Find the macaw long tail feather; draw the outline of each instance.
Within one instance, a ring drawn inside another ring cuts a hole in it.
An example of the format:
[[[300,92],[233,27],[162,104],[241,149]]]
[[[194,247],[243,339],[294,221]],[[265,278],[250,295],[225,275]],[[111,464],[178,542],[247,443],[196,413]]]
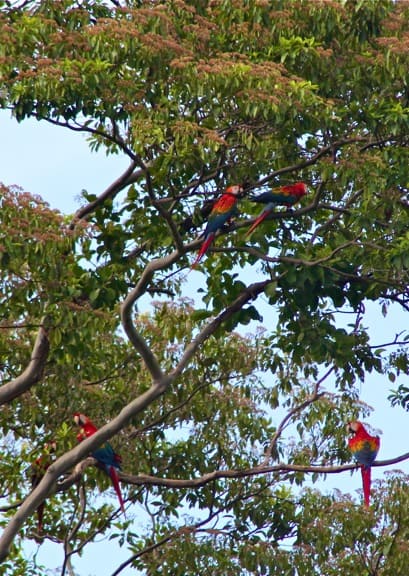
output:
[[[371,467],[361,466],[361,470],[363,486],[364,500],[365,506],[369,507],[370,502],[371,484]]]
[[[37,509],[37,516],[38,521],[37,523],[38,527],[38,531],[40,534],[43,530],[43,520],[45,504],[43,502]]]
[[[109,474],[112,481],[113,486],[118,498],[122,512],[126,518],[124,503],[121,491],[119,482],[119,478],[116,470],[113,466],[109,466]]]
[[[43,502],[36,508],[37,520],[37,525],[38,533],[41,533],[43,530],[43,521],[45,505],[45,502]],[[43,474],[38,472],[32,474],[31,480],[31,485],[33,490],[39,485],[47,467],[49,466],[45,467]]]
[[[269,211],[267,210],[263,210],[261,214],[259,215],[246,233],[246,237],[250,236],[253,231],[257,228],[260,223],[263,222],[269,213]]]
[[[192,268],[196,268],[196,267],[208,249],[212,242],[216,234],[212,233],[211,233],[203,243],[198,253],[196,258],[191,267]]]

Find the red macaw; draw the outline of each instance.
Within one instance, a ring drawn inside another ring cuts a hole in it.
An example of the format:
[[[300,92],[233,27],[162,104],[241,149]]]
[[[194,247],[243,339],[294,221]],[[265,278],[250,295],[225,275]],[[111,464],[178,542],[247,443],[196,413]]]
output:
[[[276,205],[281,205],[292,206],[304,196],[307,192],[307,187],[305,183],[300,182],[290,185],[286,185],[270,190],[250,199],[255,202],[266,204],[262,211],[248,230],[245,236],[249,236],[259,224],[265,220],[267,216],[271,213]]]
[[[106,473],[111,479],[113,486],[118,498],[122,512],[125,516],[125,511],[124,504],[119,482],[119,478],[117,473],[117,469],[121,470],[121,458],[114,450],[109,442],[105,442],[102,446],[91,453],[91,456],[97,460],[98,467]],[[88,417],[80,413],[74,413],[74,420],[77,425],[81,427],[80,431],[77,435],[77,440],[80,442],[86,438],[92,436],[98,429]]]
[[[376,457],[380,447],[380,440],[379,436],[370,434],[362,423],[358,421],[354,421],[347,424],[347,431],[354,434],[348,441],[348,445],[354,458],[361,466],[361,470],[363,485],[364,500],[365,506],[369,506],[370,501],[371,481],[371,466]]]
[[[204,241],[194,262],[191,267],[195,268],[198,264],[206,252],[213,241],[218,230],[222,228],[237,211],[236,205],[238,200],[243,194],[243,187],[240,185],[232,185],[234,186],[229,186],[219,199],[215,202],[209,216],[207,224],[204,233]]]
[[[32,464],[30,468],[31,474],[31,485],[33,490],[39,484],[49,466],[51,465],[54,459],[52,455],[56,450],[56,441],[52,441],[43,445],[43,452]],[[44,502],[37,508],[38,527],[38,531],[40,534],[43,530],[43,521],[45,502]]]

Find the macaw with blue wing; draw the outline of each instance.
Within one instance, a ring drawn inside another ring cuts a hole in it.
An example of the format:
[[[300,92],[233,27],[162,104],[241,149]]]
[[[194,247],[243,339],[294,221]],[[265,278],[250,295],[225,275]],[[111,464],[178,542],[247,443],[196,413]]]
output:
[[[281,205],[292,206],[302,198],[307,192],[307,187],[305,183],[301,182],[289,185],[284,185],[250,198],[251,201],[264,204],[266,205],[249,229],[246,234],[248,237],[271,213],[277,205]]]
[[[371,465],[375,460],[380,447],[380,439],[378,435],[371,435],[360,421],[354,421],[347,424],[347,431],[354,435],[348,440],[348,445],[354,458],[361,466],[361,470],[363,485],[364,500],[365,506],[369,506],[370,501],[371,483]]]
[[[219,199],[215,202],[209,216],[207,224],[204,233],[204,241],[198,253],[196,258],[191,267],[195,268],[209,248],[215,237],[217,232],[236,214],[237,210],[236,206],[238,199],[242,197],[243,193],[243,187],[239,185],[232,185],[234,186],[229,186]]]
[[[105,442],[102,446],[91,453],[91,456],[97,460],[98,467],[106,473],[111,479],[113,486],[118,498],[122,512],[125,515],[124,503],[120,487],[117,471],[121,469],[121,457],[116,453],[109,442]],[[77,435],[77,440],[80,442],[86,438],[92,436],[98,429],[88,417],[80,413],[74,413],[74,422],[81,427],[80,431]]]

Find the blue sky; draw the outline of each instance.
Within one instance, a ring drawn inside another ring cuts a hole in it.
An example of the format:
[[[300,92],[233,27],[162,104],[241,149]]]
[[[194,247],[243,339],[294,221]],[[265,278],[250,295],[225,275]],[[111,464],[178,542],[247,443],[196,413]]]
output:
[[[39,195],[53,207],[67,214],[73,213],[79,206],[78,198],[82,189],[98,195],[127,168],[128,158],[117,156],[106,157],[103,153],[91,153],[84,135],[33,120],[27,120],[20,124],[11,118],[8,112],[0,111],[1,157],[0,181],[7,185],[17,184],[27,191]],[[374,427],[382,430],[380,459],[391,458],[408,451],[407,442],[408,414],[400,408],[391,408],[387,398],[389,389],[401,383],[409,384],[401,378],[393,385],[384,377],[373,375],[362,385],[361,398],[375,408],[372,416],[367,419]],[[117,548],[115,544],[105,542],[93,546],[83,559],[75,561],[74,565],[83,576],[90,576],[94,574],[110,574],[119,563],[127,558],[128,553]],[[372,344],[379,344],[393,340],[396,333],[406,328],[408,323],[402,310],[393,306],[385,320],[381,314],[378,306],[369,303],[363,324],[371,326],[373,335]],[[327,489],[337,488],[352,492],[361,487],[359,474],[329,475],[324,482]],[[51,552],[45,545],[39,555],[39,560],[52,568],[62,565],[57,551]],[[373,475],[374,479],[382,477],[388,469],[374,468]],[[397,467],[409,474],[409,463],[399,463]]]
[[[102,153],[98,154],[91,153],[85,135],[42,122],[29,119],[17,124],[8,111],[0,111],[1,159],[0,181],[7,185],[16,184],[33,194],[38,194],[53,207],[65,213],[74,212],[79,205],[78,199],[82,189],[92,193],[99,194],[119,175],[126,169],[129,163],[127,158],[120,156],[106,156]]]

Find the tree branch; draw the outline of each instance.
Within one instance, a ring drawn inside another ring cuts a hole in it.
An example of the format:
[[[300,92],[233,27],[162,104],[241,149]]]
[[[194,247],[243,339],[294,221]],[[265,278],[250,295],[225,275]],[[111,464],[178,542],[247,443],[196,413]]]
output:
[[[96,129],[84,124],[77,123],[77,125],[73,125],[68,121],[63,121],[48,117],[39,116],[35,111],[30,114],[38,120],[44,120],[49,123],[58,126],[63,127],[75,132],[82,132],[89,133],[94,135],[99,136],[112,143],[117,145],[127,156],[134,160],[136,159],[136,154],[133,153],[129,147],[125,145],[124,141],[122,139],[101,130]]]
[[[311,261],[288,256],[269,256],[261,252],[257,248],[251,247],[247,247],[236,250],[245,251],[267,262],[274,263],[278,263],[283,262],[297,266],[313,267],[322,265],[330,260],[339,252],[354,245],[361,247],[367,245],[364,243],[359,244],[358,241],[361,235],[360,233],[355,239],[338,246],[327,256]]]
[[[395,337],[393,341],[380,344],[375,344],[368,347],[371,349],[376,349],[388,347],[393,346],[409,346],[409,340],[399,340],[399,337],[405,332],[403,331],[395,335]]]
[[[351,470],[355,470],[360,468],[359,464],[353,463],[333,466],[317,465],[301,465],[281,463],[269,466],[258,465],[254,467],[245,469],[215,470],[197,478],[187,479],[179,479],[158,477],[146,474],[132,475],[119,471],[118,474],[120,481],[125,484],[139,486],[158,486],[176,489],[199,488],[211,482],[221,479],[232,479],[249,477],[274,473],[302,472],[307,474],[333,474]],[[86,467],[94,464],[95,460],[92,458],[87,458],[76,466],[73,472],[62,481],[55,485],[53,492],[63,492],[79,481]],[[380,461],[376,461],[371,465],[374,467],[386,467],[409,459],[409,452],[391,459]]]
[[[132,310],[134,305],[138,298],[148,291],[148,286],[157,270],[163,269],[177,262],[181,254],[186,253],[195,248],[201,243],[200,237],[184,246],[178,242],[178,246],[173,252],[166,256],[151,261],[145,268],[135,288],[129,292],[127,296],[121,304],[121,319],[124,330],[135,349],[139,352],[143,359],[154,380],[159,380],[164,377],[158,361],[150,348],[140,333],[136,329],[132,317]],[[172,379],[182,371],[178,370],[172,373]],[[176,236],[180,237],[176,230]]]
[[[180,537],[186,534],[190,534],[198,530],[202,526],[206,524],[219,515],[219,511],[213,512],[211,511],[207,517],[190,526],[185,525],[185,526],[179,528],[172,532],[170,532],[160,540],[151,544],[134,554],[124,562],[113,572],[111,576],[117,576],[125,568],[135,560],[141,556],[154,550],[170,541]]]
[[[231,305],[227,307],[215,318],[206,325],[186,348],[182,357],[178,364],[171,373],[173,378],[177,377],[182,372],[198,349],[219,327],[222,323],[230,318],[245,305],[248,301],[256,298],[271,282],[271,279],[260,282],[251,284],[241,293]]]
[[[320,380],[315,383],[313,392],[305,401],[291,409],[282,420],[271,440],[269,445],[266,449],[264,459],[260,466],[261,467],[267,466],[269,461],[272,456],[272,452],[277,441],[280,436],[291,420],[294,415],[299,413],[311,404],[326,394],[323,392],[319,393],[319,388],[323,381],[335,370],[335,366],[332,366],[324,375]]]
[[[41,379],[48,355],[49,349],[48,330],[46,326],[48,319],[44,318],[42,322],[35,341],[30,360],[25,370],[15,379],[0,387],[0,405],[7,403],[20,395]]]
[[[280,175],[292,172],[297,172],[305,168],[314,164],[322,157],[333,152],[337,149],[347,145],[362,142],[366,142],[369,140],[363,137],[348,138],[333,142],[329,145],[322,148],[315,154],[308,159],[293,165],[284,167],[261,179],[252,187],[258,187],[263,185]]]
[[[64,576],[65,570],[65,566],[71,566],[71,559],[74,554],[78,554],[85,545],[92,540],[95,535],[94,533],[91,537],[88,532],[86,540],[81,539],[81,544],[79,548],[73,549],[71,545],[71,541],[76,536],[84,521],[86,510],[86,493],[84,484],[82,481],[78,487],[79,503],[76,505],[71,517],[71,526],[64,539],[64,560],[61,572],[61,576]],[[91,464],[96,464],[96,460],[91,457],[76,465],[75,469],[81,473],[85,467]],[[77,515],[77,508],[79,508],[79,519],[74,523],[75,516]]]
[[[363,193],[363,189],[360,189],[347,200],[346,206],[341,208],[329,205],[320,205],[320,208],[328,209],[334,211],[335,213],[332,218],[328,220],[320,226],[318,226],[311,237],[310,242],[312,244],[321,232],[330,228],[336,221],[342,217],[342,215],[349,212],[348,207],[354,204],[355,200],[359,198]]]
[[[98,196],[94,201],[79,209],[75,214],[72,221],[69,226],[69,230],[73,230],[79,221],[84,219],[106,200],[113,197],[129,184],[129,180],[132,176],[132,179],[141,176],[146,172],[146,168],[142,168],[135,173],[135,169],[138,164],[137,160],[133,160],[123,174],[112,183],[108,187],[105,191]]]
[[[157,259],[150,262],[146,267],[134,289],[130,291],[122,303],[120,309],[122,325],[133,347],[139,352],[154,380],[160,380],[164,376],[158,360],[142,336],[136,329],[135,325],[132,319],[132,310],[135,302],[145,291],[148,285],[152,279],[155,271],[164,267],[176,261],[179,256],[179,252],[175,251],[167,257]]]
[[[332,474],[359,469],[360,465],[355,463],[332,466],[318,465],[302,465],[279,463],[280,464],[262,467],[258,466],[246,469],[216,470],[194,479],[179,479],[161,478],[143,474],[136,476],[128,475],[122,472],[118,474],[122,482],[133,485],[139,485],[162,486],[176,489],[191,488],[197,488],[219,479],[223,479],[242,478],[273,473],[277,473],[300,472],[308,474]],[[409,459],[409,452],[391,459],[380,461],[375,461],[371,467],[386,467]]]
[[[178,228],[173,219],[170,212],[162,206],[161,202],[159,202],[154,193],[152,183],[149,174],[147,174],[147,184],[148,194],[150,198],[152,204],[167,223],[172,236],[176,247],[179,252],[183,253],[183,243],[181,237],[179,233]]]

